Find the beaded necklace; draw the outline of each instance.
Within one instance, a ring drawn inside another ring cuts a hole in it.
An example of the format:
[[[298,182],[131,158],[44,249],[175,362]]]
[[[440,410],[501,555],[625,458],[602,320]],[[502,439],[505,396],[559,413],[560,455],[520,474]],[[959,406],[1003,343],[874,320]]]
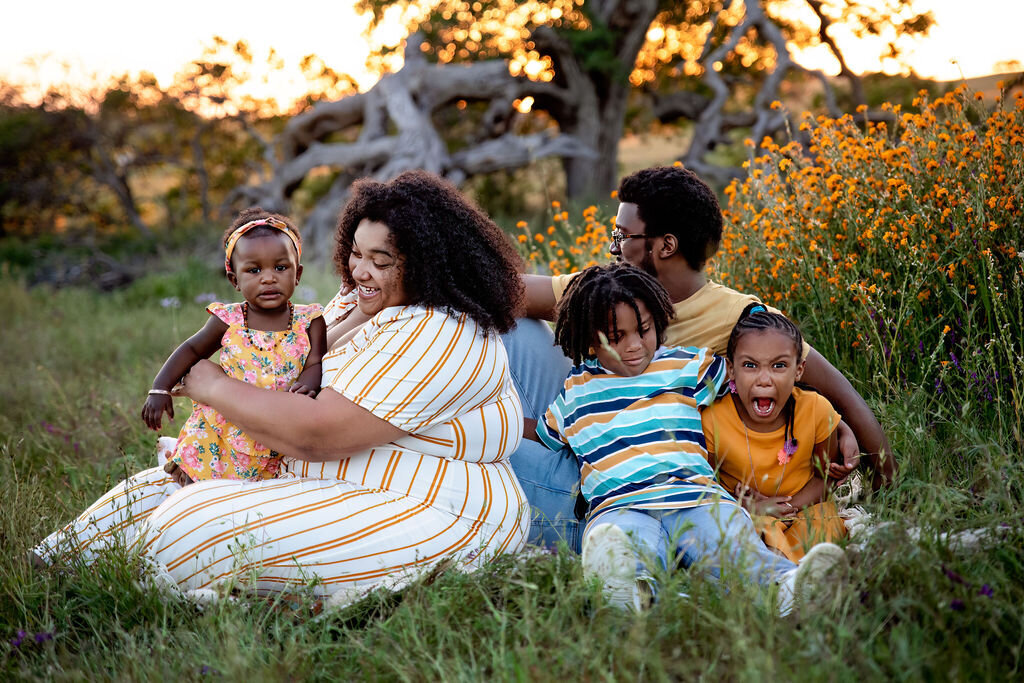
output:
[[[242,332],[255,347],[263,351],[270,351],[276,348],[282,337],[276,332],[288,332],[291,330],[294,318],[294,305],[289,300],[288,305],[289,314],[287,326],[284,330],[277,331],[263,330],[254,330],[249,327],[249,305],[247,301],[242,306],[244,328]],[[272,334],[273,343],[269,346],[262,346],[257,340],[256,332],[264,332],[263,339],[266,339],[266,333]]]

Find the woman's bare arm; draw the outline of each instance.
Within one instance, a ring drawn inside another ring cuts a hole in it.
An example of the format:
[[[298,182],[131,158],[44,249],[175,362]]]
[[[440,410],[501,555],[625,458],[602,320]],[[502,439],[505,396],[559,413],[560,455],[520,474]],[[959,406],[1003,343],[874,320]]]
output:
[[[289,456],[313,462],[337,460],[345,455],[389,443],[408,434],[404,431],[381,419],[332,390],[323,390],[313,402],[307,397],[287,392],[270,391],[227,377],[218,366],[208,361],[200,361],[185,379],[179,394],[209,405],[267,447]]]
[[[322,316],[313,319],[307,329],[307,333],[310,344],[310,349],[304,362],[303,370],[289,389],[292,392],[314,397],[319,393],[321,382],[322,371],[321,364],[323,356],[326,351],[326,326]]]

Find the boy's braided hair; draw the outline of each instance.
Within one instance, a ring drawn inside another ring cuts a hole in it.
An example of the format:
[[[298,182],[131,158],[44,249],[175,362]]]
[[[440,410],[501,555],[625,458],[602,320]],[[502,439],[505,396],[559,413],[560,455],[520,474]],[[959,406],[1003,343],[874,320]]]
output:
[[[667,293],[657,279],[640,269],[625,263],[616,263],[603,266],[593,266],[583,271],[570,282],[559,304],[555,332],[556,342],[575,365],[594,356],[593,348],[600,332],[607,335],[617,324],[615,310],[616,304],[623,303],[631,306],[639,322],[641,316],[635,301],[642,301],[651,314],[655,328],[658,346],[662,344],[669,321],[673,316],[672,303]]]

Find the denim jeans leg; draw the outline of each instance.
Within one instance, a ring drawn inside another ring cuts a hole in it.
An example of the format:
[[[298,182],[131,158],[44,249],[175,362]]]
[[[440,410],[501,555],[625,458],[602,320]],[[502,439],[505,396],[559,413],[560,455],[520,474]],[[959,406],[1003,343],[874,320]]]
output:
[[[786,571],[796,568],[795,564],[769,550],[758,536],[751,520],[737,505],[729,503],[713,503],[713,504],[663,513],[662,522],[686,567],[701,562],[715,578],[719,578],[723,560],[742,567],[749,580],[764,585],[776,582]]]
[[[628,508],[621,508],[601,514],[593,524],[587,524],[583,536],[583,544],[587,543],[587,534],[599,525],[610,524],[616,526],[626,533],[634,545],[634,549],[637,554],[637,577],[650,577],[659,565],[663,569],[667,566],[668,552],[668,537],[660,520],[653,516],[648,511]]]
[[[549,325],[543,321],[524,318],[518,320],[516,328],[501,336],[508,356],[510,371],[514,385],[522,403],[525,417],[539,420],[561,390],[572,364],[554,343],[554,337]]]
[[[580,472],[576,457],[566,448],[556,452],[550,450],[540,443],[524,439],[518,449],[512,454],[510,463],[531,506],[531,529],[528,543],[554,547],[559,540],[564,540],[572,551],[580,552],[580,521],[575,517],[574,507],[579,486]]]
[[[511,464],[533,510],[529,542],[553,547],[559,540],[564,540],[574,552],[579,552],[581,526],[574,512],[580,477],[578,462],[569,449],[553,452],[537,442],[525,440],[511,458]],[[542,420],[547,407],[558,395],[571,366],[570,362],[554,344],[553,334],[548,324],[542,321],[524,318],[518,320],[516,328],[501,336],[509,359],[510,374],[522,404],[525,418]]]

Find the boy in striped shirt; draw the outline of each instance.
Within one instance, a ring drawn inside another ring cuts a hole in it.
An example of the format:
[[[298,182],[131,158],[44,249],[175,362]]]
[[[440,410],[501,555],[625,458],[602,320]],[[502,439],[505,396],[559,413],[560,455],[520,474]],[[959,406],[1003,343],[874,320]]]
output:
[[[779,584],[779,608],[785,614],[791,609],[794,585],[801,581],[795,564],[769,551],[758,537],[747,513],[717,482],[707,457],[699,410],[713,403],[725,384],[725,362],[706,349],[661,346],[672,310],[668,295],[655,278],[625,263],[587,269],[572,281],[559,305],[555,339],[574,364],[560,393],[537,426],[537,438],[554,451],[567,444],[577,456],[581,470],[581,491],[589,507],[583,541],[583,571],[599,577],[611,605],[641,609],[653,594],[654,585],[644,560],[653,558],[665,568],[699,564],[717,578],[725,561],[740,567],[750,580],[763,584]],[[831,544],[822,544],[801,563],[800,574],[820,574],[842,558],[842,550]]]

